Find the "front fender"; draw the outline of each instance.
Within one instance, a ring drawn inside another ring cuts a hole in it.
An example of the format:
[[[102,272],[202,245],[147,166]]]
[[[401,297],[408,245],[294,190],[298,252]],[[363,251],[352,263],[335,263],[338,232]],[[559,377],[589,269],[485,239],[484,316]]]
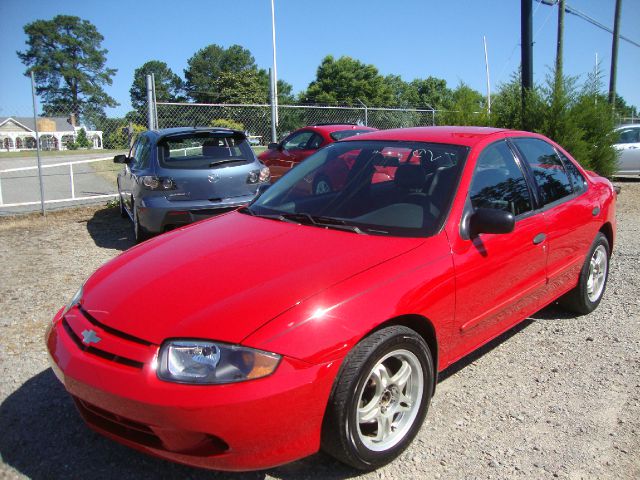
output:
[[[244,345],[278,353],[316,364],[324,363],[342,359],[363,337],[390,319],[404,315],[418,315],[430,319],[436,332],[440,350],[439,365],[445,358],[446,346],[442,345],[450,333],[454,318],[455,298],[455,283],[452,258],[446,236],[443,234],[430,238],[417,248],[358,274],[304,301],[267,323],[243,340]]]

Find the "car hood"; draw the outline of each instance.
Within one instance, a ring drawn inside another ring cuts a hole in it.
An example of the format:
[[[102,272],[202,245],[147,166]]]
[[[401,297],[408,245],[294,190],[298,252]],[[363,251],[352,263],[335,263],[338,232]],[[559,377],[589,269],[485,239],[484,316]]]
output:
[[[232,212],[158,237],[129,250],[100,268],[86,283],[82,302],[84,309],[105,325],[145,340],[158,344],[168,338],[204,338],[233,343],[238,343],[264,324],[305,299],[352,276],[423,244],[424,239],[359,235],[354,233],[288,223]]]

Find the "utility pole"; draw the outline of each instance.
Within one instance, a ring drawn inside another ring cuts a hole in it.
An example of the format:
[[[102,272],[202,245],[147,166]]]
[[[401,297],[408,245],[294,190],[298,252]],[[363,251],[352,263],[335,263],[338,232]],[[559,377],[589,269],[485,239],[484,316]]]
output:
[[[273,64],[273,68],[271,72],[272,90],[272,141],[277,143],[277,137],[276,128],[279,122],[278,111],[278,100],[277,77],[276,44],[275,14],[275,9],[274,0],[271,0],[271,9],[272,31]]]
[[[521,0],[521,71],[522,93],[522,128],[527,130],[526,101],[527,94],[533,87],[533,62],[532,39],[532,0]]]
[[[616,83],[617,63],[620,22],[621,8],[622,0],[616,0],[614,26],[611,61],[610,83],[609,88],[609,102],[615,109]]]
[[[558,5],[559,10],[558,11],[557,39],[556,62],[555,74],[556,88],[561,84],[563,71],[562,69],[563,65],[563,42],[564,22],[565,4],[565,0],[559,0]]]

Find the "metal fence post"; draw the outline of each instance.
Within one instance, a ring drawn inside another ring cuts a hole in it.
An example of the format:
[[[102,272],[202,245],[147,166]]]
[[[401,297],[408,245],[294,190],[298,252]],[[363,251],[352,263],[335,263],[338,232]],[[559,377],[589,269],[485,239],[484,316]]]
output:
[[[1,176],[0,178],[0,206],[4,205],[3,204],[2,189],[1,182],[2,184],[1,180]]]
[[[277,142],[277,105],[275,97],[274,78],[273,71],[270,67],[269,71],[270,81],[270,88],[271,110],[271,130],[272,142],[275,143]]]
[[[74,179],[73,164],[69,162],[70,185],[71,189],[71,198],[75,200],[75,192]]]
[[[37,109],[35,89],[35,83],[34,74],[31,70],[31,81],[32,93],[33,111],[34,125],[36,136],[37,162],[39,182],[40,194],[41,212],[43,216],[46,216],[45,207],[44,188],[42,174],[42,168],[40,154],[40,138],[38,126],[37,121]]]
[[[150,130],[154,130],[154,124],[153,101],[153,94],[152,79],[151,75],[146,75],[147,99],[147,107],[148,113],[147,111],[148,129]]]
[[[357,101],[363,106],[364,110],[365,121],[363,125],[368,126],[368,109],[367,105],[362,102],[359,98],[356,98]]]

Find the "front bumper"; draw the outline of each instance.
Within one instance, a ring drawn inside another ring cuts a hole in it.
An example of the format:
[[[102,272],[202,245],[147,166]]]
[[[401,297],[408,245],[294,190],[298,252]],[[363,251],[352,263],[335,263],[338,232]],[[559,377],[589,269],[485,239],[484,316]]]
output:
[[[236,209],[249,203],[255,198],[255,193],[238,197],[224,198],[214,202],[209,200],[195,200],[173,201],[163,196],[151,196],[142,199],[138,211],[139,224],[149,233],[161,233],[167,230],[182,226]]]
[[[322,365],[311,365],[301,361],[284,357],[275,373],[265,378],[234,384],[210,386],[184,385],[161,381],[156,377],[155,366],[158,347],[95,323],[76,307],[63,318],[59,310],[46,336],[52,369],[74,399],[83,418],[92,429],[123,444],[147,453],[184,464],[218,470],[241,471],[269,468],[313,454],[319,449],[322,419],[339,362]],[[93,330],[101,340],[88,346],[81,340],[83,330]]]

